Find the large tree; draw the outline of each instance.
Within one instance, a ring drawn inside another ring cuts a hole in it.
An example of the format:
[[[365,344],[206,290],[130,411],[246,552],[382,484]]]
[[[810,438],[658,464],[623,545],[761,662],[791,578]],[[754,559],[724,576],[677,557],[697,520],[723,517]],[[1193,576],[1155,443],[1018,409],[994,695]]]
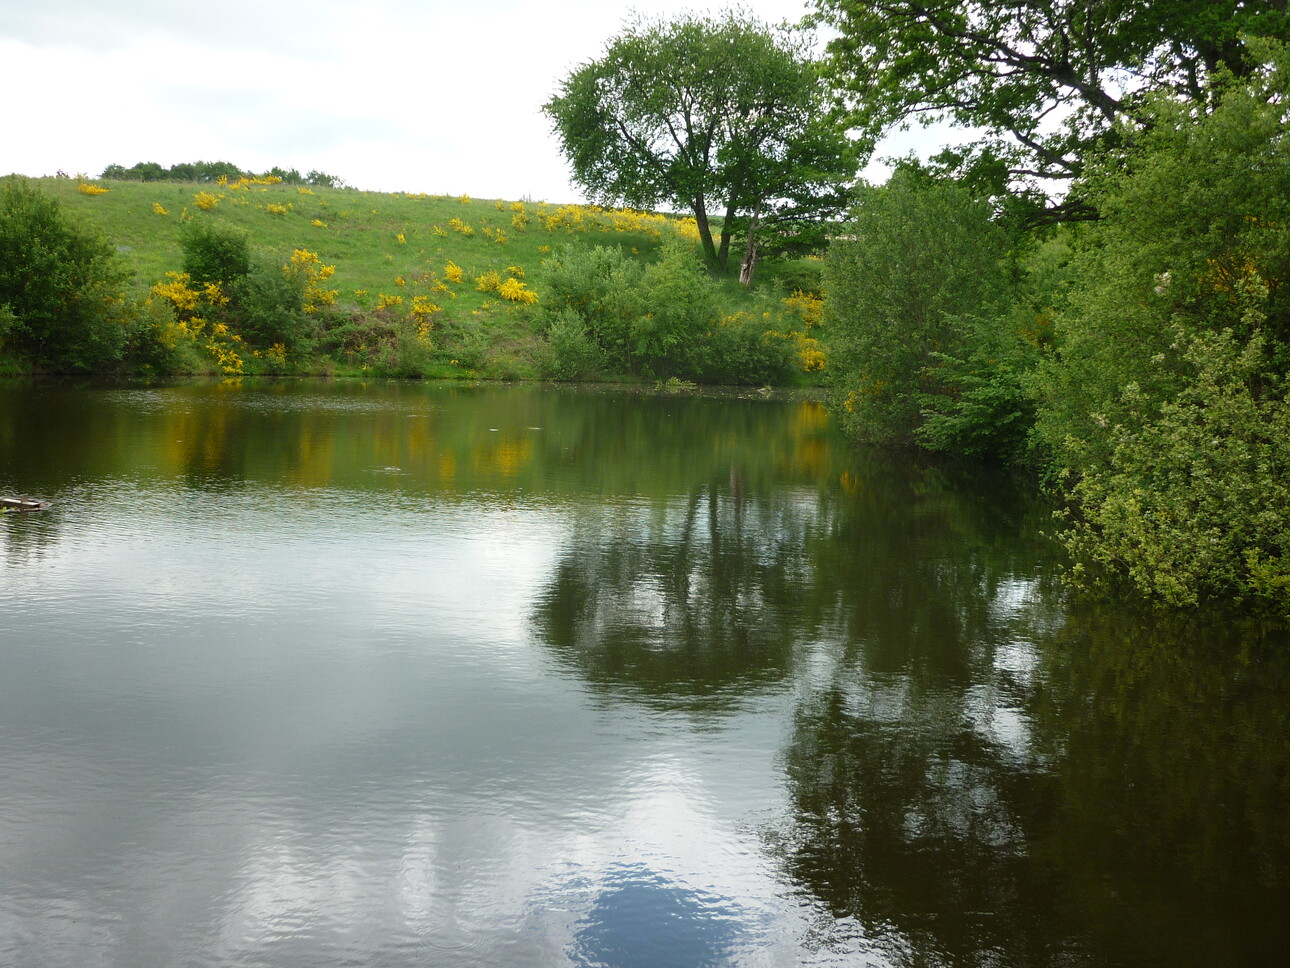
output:
[[[774,29],[736,10],[714,17],[686,15],[671,21],[635,20],[609,42],[602,56],[575,69],[545,106],[577,181],[595,201],[650,207],[666,203],[691,210],[706,254],[722,270],[727,266],[732,235],[737,225],[746,225],[750,248],[758,224],[793,221],[805,211],[841,211],[858,166],[857,151],[836,116],[829,111],[818,65],[810,58],[806,36],[787,29]],[[719,241],[714,241],[710,218],[723,213]]]
[[[814,0],[817,18],[836,34],[828,46],[831,79],[847,94],[855,124],[871,138],[912,119],[942,119],[985,132],[979,142],[956,159],[961,165],[989,169],[1042,204],[1061,191],[1056,187],[1079,176],[1089,151],[1114,139],[1117,120],[1141,121],[1146,91],[1170,90],[1190,102],[1204,103],[1210,79],[1221,67],[1240,77],[1255,67],[1244,38],[1246,34],[1285,38],[1290,25],[1286,0],[867,0]],[[1051,218],[1079,217],[1093,212],[1080,198],[1070,197],[1047,214]]]

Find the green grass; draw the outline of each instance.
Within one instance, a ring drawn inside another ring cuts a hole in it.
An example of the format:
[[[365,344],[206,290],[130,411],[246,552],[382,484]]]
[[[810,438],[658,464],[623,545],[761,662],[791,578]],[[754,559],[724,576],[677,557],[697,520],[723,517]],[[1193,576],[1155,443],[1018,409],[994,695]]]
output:
[[[463,283],[450,285],[455,300],[442,292],[433,296],[451,318],[466,316],[499,299],[476,290],[475,278],[492,270],[506,277],[508,266],[519,266],[529,287],[540,293],[543,260],[551,249],[564,244],[617,244],[648,259],[659,246],[659,231],[674,231],[677,220],[660,221],[653,232],[614,231],[612,219],[584,207],[570,207],[582,214],[581,230],[558,226],[548,231],[541,219],[559,213],[561,206],[521,202],[530,225],[518,230],[511,222],[515,212],[510,201],[377,193],[345,189],[311,188],[306,195],[294,186],[274,185],[232,190],[218,186],[162,182],[137,183],[99,180],[92,183],[111,189],[106,195],[80,195],[77,179],[39,179],[40,188],[59,199],[65,210],[102,231],[135,269],[137,286],[144,290],[182,266],[179,230],[184,218],[220,220],[248,231],[253,248],[286,261],[296,248],[316,252],[323,263],[337,267],[329,286],[339,290],[337,306],[342,309],[375,310],[380,295],[430,295],[434,283],[445,280],[445,266],[450,260],[462,268]],[[194,199],[201,192],[223,196],[209,212],[199,209]],[[450,227],[455,218],[475,232],[470,237]],[[269,205],[286,206],[286,214],[270,214]],[[498,243],[484,233],[502,232],[505,242]],[[160,204],[169,214],[155,214],[153,204]]]
[[[373,369],[398,375],[521,378],[539,376],[548,349],[532,308],[477,289],[476,280],[487,273],[519,279],[542,300],[547,256],[562,246],[613,245],[642,260],[652,260],[666,238],[693,235],[692,221],[680,217],[607,211],[595,207],[459,197],[377,193],[351,189],[250,184],[241,187],[208,183],[140,182],[93,179],[88,183],[109,189],[105,194],[82,194],[78,178],[34,179],[75,220],[97,229],[114,245],[133,272],[133,289],[140,299],[183,264],[179,233],[186,220],[215,220],[246,230],[254,253],[285,264],[297,248],[316,253],[322,265],[336,267],[322,287],[337,292],[328,317],[330,344],[305,370],[344,373]],[[442,308],[432,316],[433,352],[421,352],[406,339],[417,327],[409,312],[416,297]],[[778,298],[773,267],[763,274],[762,296],[742,291],[733,276],[725,280],[732,306]],[[204,211],[197,200],[204,193],[218,200]],[[461,268],[460,282],[450,279],[449,263]]]

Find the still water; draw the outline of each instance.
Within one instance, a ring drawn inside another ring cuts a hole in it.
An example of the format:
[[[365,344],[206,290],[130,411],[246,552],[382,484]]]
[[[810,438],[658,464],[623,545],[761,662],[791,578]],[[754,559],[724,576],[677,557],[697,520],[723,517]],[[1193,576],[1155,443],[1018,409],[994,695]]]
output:
[[[1227,622],[1169,620],[1066,601],[1050,541],[1051,511],[1022,483],[848,447],[815,402],[567,389],[253,381],[140,389],[0,386],[0,490],[54,500],[47,513],[0,516],[0,961],[5,966],[608,966],[1246,966],[1284,964],[1290,952],[1290,644],[1283,634]]]

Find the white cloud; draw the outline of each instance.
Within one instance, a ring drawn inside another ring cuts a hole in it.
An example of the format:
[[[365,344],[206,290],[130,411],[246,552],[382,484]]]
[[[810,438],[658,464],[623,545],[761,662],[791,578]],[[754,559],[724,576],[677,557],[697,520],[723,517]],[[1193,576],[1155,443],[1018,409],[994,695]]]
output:
[[[579,200],[541,107],[573,66],[596,56],[633,11],[659,17],[702,6],[669,0],[641,0],[630,6],[582,0],[556,0],[544,4],[483,0],[470,4],[392,0],[362,3],[229,0],[215,7],[148,0],[106,5],[96,0],[0,1],[6,26],[0,45],[0,86],[13,93],[6,106],[9,136],[0,152],[0,171],[42,176],[60,170],[96,175],[109,164],[225,160],[259,171],[276,165],[328,171],[363,189]],[[804,0],[755,0],[750,8],[766,21],[796,20],[805,10]]]

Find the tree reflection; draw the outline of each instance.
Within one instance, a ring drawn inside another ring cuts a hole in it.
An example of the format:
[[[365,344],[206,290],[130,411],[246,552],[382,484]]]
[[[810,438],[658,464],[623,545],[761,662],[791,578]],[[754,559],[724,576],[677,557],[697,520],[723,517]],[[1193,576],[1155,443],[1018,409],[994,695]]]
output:
[[[1027,662],[1009,661],[995,649],[994,662],[976,664],[972,682],[958,685],[911,665],[898,674],[873,674],[862,647],[800,709],[784,759],[794,813],[778,849],[790,874],[833,918],[854,919],[867,938],[898,964],[954,965],[1245,965],[1274,963],[1287,944],[1283,913],[1290,908],[1290,825],[1284,809],[1290,765],[1285,697],[1290,687],[1290,655],[1284,638],[1243,652],[1238,643],[1261,641],[1250,633],[1099,610],[1076,610],[1053,631],[1028,616],[1007,630],[1013,638],[1034,635]],[[980,648],[961,639],[956,646],[966,655]]]
[[[639,700],[713,710],[724,702],[784,677],[790,668],[792,647],[800,635],[798,607],[808,575],[801,558],[811,511],[788,500],[749,500],[741,494],[737,471],[725,482],[711,482],[682,501],[620,514],[597,513],[574,540],[572,550],[563,556],[532,617],[535,630],[562,662],[597,687]]]

